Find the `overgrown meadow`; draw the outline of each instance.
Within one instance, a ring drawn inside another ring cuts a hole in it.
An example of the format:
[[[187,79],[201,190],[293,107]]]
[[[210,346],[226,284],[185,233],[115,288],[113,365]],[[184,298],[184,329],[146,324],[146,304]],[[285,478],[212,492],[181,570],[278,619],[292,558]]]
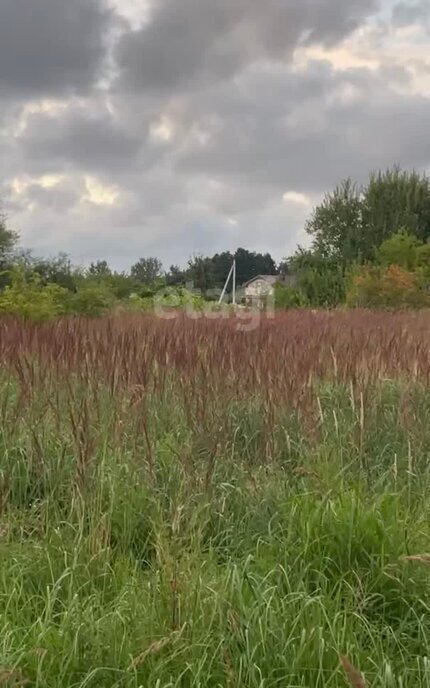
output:
[[[67,319],[39,325],[4,319],[0,325],[0,686],[26,685],[41,688],[311,688],[356,686],[419,688],[430,686],[430,315],[426,313],[312,312],[294,310],[262,321],[253,331],[241,331],[236,319],[160,319],[150,315],[127,315],[97,320]]]

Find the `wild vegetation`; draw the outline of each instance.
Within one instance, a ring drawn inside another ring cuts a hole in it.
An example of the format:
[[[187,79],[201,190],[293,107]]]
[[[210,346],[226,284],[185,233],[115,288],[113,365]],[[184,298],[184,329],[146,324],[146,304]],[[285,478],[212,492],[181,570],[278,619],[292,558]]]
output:
[[[41,324],[4,319],[0,331],[0,497],[0,685],[45,688],[157,687],[162,688],[311,688],[356,686],[422,688],[430,685],[429,454],[430,385],[429,316],[424,312],[380,313],[356,310],[341,312],[292,311],[262,320],[250,331],[242,331],[238,318],[218,319],[177,317],[168,321],[144,314],[95,319],[59,319]]]
[[[275,304],[278,309],[315,307],[334,308],[341,306],[387,309],[428,308],[430,304],[430,180],[427,176],[394,168],[371,176],[366,186],[358,186],[347,178],[315,208],[305,227],[311,243],[277,264],[269,253],[259,253],[240,248],[234,252],[226,251],[210,256],[197,255],[192,257],[184,269],[174,264],[166,271],[157,257],[141,257],[128,271],[118,272],[101,259],[85,267],[75,267],[66,255],[48,259],[35,257],[31,252],[17,250],[17,235],[7,229],[5,220],[0,219],[0,314],[18,315],[27,319],[46,320],[61,315],[101,316],[116,311],[145,311],[153,309],[161,290],[179,308],[185,308],[192,302],[201,309],[204,303],[218,301],[234,259],[239,287],[260,274],[285,276],[276,289]],[[226,293],[228,298],[232,288],[231,281]]]
[[[211,257],[195,256],[184,270],[174,265],[165,273],[158,258],[140,258],[129,272],[115,272],[103,259],[79,269],[64,255],[44,260],[17,249],[17,236],[0,222],[0,686],[32,686],[36,688],[337,688],[346,687],[422,688],[430,686],[430,434],[430,360],[428,337],[430,326],[430,182],[427,177],[395,170],[373,176],[365,188],[345,181],[316,208],[307,226],[313,244],[277,266],[271,256],[240,249]],[[239,285],[260,273],[294,276],[295,280],[276,285],[276,313],[215,307],[213,302],[235,258]]]

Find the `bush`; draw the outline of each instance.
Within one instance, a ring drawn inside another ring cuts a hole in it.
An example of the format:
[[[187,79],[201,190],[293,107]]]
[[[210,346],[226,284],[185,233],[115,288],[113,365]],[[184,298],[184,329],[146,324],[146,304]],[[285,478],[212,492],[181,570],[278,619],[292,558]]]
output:
[[[182,287],[167,287],[157,293],[154,299],[155,306],[160,309],[186,309],[202,311],[206,303],[202,296],[194,293]]]
[[[414,236],[405,230],[402,230],[383,242],[379,248],[377,254],[379,261],[383,266],[388,267],[394,265],[399,266],[405,270],[412,271],[417,267],[420,251],[425,245]]]
[[[77,292],[70,297],[69,302],[69,312],[75,314],[91,317],[98,317],[104,314],[114,306],[115,298],[111,289],[105,283],[91,282],[83,282],[79,287]]]
[[[336,259],[300,249],[289,262],[290,271],[297,277],[297,287],[304,296],[307,305],[314,307],[333,307],[337,306],[345,301],[346,280],[343,265]]]
[[[424,308],[430,306],[430,297],[424,282],[422,271],[409,271],[397,265],[390,265],[389,267],[371,266],[362,266],[350,275],[350,287],[347,294],[347,304],[352,307],[383,308],[397,309],[406,308]]]
[[[50,319],[65,313],[67,308],[68,294],[67,290],[56,284],[49,283],[44,285],[40,276],[36,273],[28,273],[21,267],[17,267],[10,272],[11,282],[0,295],[0,313],[18,316],[29,320],[42,321]]]
[[[293,287],[289,287],[281,283],[275,284],[275,307],[281,309],[299,308],[306,307],[308,304],[305,295],[298,289]]]
[[[154,307],[154,301],[152,297],[143,297],[136,294],[131,294],[126,304],[126,309],[135,312],[144,312],[151,311]]]

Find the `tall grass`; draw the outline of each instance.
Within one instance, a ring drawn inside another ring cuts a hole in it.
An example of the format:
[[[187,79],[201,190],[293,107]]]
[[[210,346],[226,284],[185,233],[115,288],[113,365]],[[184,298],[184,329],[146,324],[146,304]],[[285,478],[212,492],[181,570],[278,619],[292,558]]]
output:
[[[430,362],[427,342],[430,318],[427,314],[307,313],[280,314],[251,332],[240,332],[234,319],[215,321],[128,316],[96,321],[65,320],[43,326],[3,320],[0,334],[0,686],[27,685],[43,688],[147,688],[244,688],[373,686],[430,687],[430,468]]]

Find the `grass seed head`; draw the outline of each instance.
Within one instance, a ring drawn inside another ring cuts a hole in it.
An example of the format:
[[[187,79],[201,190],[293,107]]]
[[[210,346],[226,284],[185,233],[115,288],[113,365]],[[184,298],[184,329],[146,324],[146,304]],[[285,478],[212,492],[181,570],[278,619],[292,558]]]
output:
[[[341,655],[341,662],[347,678],[349,683],[352,688],[367,688],[367,684],[362,674],[354,667],[346,655]]]

